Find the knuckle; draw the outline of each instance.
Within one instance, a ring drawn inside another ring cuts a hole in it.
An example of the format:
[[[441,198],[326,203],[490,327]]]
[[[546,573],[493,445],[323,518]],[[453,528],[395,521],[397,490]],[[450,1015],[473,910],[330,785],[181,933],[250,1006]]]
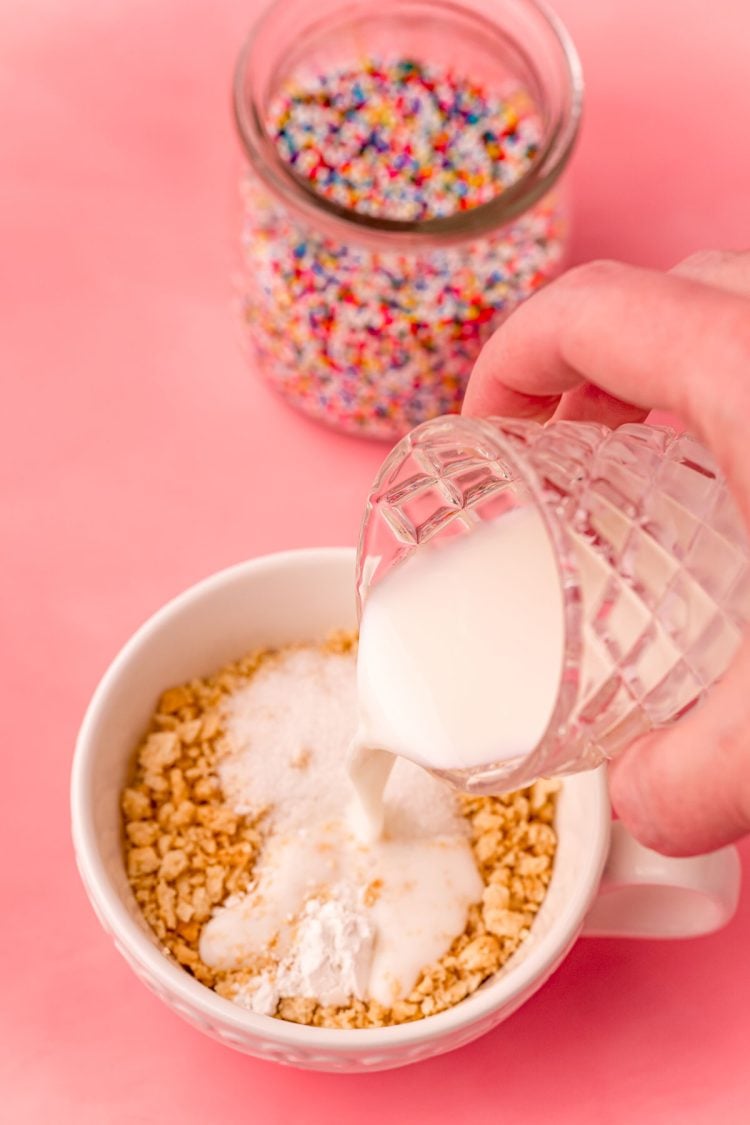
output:
[[[750,285],[750,250],[739,251],[715,249],[706,249],[695,252],[679,262],[669,271],[673,275],[695,281],[726,288],[739,293],[747,292]]]
[[[721,265],[734,258],[734,253],[717,249],[703,249],[694,252],[678,262],[674,268],[674,272],[694,272],[698,273],[706,269],[713,268]]]
[[[576,266],[567,271],[559,281],[573,288],[593,288],[616,281],[621,278],[623,273],[629,268],[622,263],[608,259],[595,259]]]

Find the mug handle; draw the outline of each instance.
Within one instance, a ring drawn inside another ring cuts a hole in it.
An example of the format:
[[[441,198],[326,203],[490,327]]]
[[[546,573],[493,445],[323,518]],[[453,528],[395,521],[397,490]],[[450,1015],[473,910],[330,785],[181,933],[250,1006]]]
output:
[[[612,823],[610,846],[598,894],[584,921],[582,935],[654,938],[685,938],[711,933],[729,922],[736,910],[741,880],[741,863],[736,849],[730,846],[706,855],[684,858],[662,856],[638,843],[619,821]]]

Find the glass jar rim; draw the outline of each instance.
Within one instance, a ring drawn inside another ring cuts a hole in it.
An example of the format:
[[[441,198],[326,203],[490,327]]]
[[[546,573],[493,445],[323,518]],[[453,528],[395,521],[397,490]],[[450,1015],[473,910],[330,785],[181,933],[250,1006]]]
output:
[[[253,168],[267,185],[281,196],[286,204],[309,219],[320,222],[321,216],[351,237],[374,236],[402,242],[433,240],[451,242],[484,235],[505,225],[512,219],[527,210],[550,190],[568,163],[577,138],[583,108],[584,82],[579,55],[571,37],[560,17],[542,0],[513,0],[516,4],[540,17],[559,53],[564,67],[569,103],[549,130],[549,134],[521,176],[492,199],[475,207],[446,216],[415,220],[402,220],[370,215],[343,206],[317,192],[309,181],[295,173],[277,150],[258,105],[245,96],[245,82],[255,48],[266,27],[285,0],[273,0],[253,26],[238,57],[233,84],[233,106],[236,125],[245,152]],[[458,13],[486,29],[491,21],[458,2],[434,0],[435,7],[454,15]]]

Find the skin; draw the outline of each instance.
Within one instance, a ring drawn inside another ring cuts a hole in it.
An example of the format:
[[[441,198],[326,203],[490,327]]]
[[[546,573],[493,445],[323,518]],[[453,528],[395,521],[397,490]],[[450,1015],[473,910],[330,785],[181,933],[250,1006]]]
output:
[[[596,420],[611,426],[644,419],[652,408],[678,414],[712,451],[726,475],[749,529],[750,523],[750,254],[708,251],[690,257],[665,274],[609,261],[592,262],[568,272],[520,307],[489,340],[475,365],[464,404],[464,414]],[[750,832],[750,634],[727,674],[702,705],[675,726],[639,739],[609,767],[612,802],[627,827],[646,845],[673,856],[710,851]]]

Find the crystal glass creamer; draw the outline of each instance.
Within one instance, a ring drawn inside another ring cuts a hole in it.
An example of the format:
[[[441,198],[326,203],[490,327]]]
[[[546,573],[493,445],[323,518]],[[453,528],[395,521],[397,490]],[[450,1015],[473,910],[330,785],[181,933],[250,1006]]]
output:
[[[464,790],[479,793],[514,788],[542,776],[568,773],[595,766],[650,730],[669,724],[693,707],[729,666],[750,616],[750,574],[747,537],[737,508],[711,455],[692,437],[644,424],[625,425],[614,431],[596,423],[556,422],[543,426],[531,421],[442,417],[417,427],[393,449],[379,472],[368,501],[359,544],[357,586],[360,611],[373,587],[417,550],[434,550],[451,536],[470,534],[481,521],[493,520],[520,506],[533,505],[541,515],[555,554],[563,596],[565,639],[562,673],[556,705],[544,736],[530,754],[465,770],[434,771]],[[436,616],[452,613],[450,605],[435,605]]]

